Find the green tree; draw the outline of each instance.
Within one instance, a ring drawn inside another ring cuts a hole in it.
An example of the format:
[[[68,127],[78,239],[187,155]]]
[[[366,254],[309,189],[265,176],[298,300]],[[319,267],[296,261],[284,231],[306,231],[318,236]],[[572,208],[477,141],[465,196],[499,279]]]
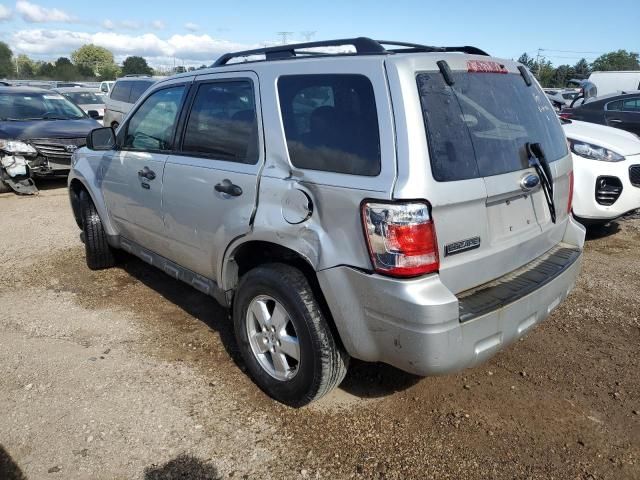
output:
[[[60,80],[69,81],[78,79],[79,72],[73,63],[68,58],[64,57],[60,57],[55,63],[54,67],[54,71],[55,79]]]
[[[9,78],[14,76],[15,72],[15,66],[13,62],[13,53],[9,46],[4,42],[0,42],[0,78]]]
[[[20,54],[16,59],[16,74],[17,78],[24,79],[30,79],[35,76],[37,67],[34,61],[24,54]]]
[[[154,72],[149,66],[144,58],[139,56],[130,56],[125,59],[122,66],[122,75],[133,75],[137,74],[150,75]]]
[[[79,73],[86,77],[95,77],[101,75],[100,71],[107,67],[107,71],[112,71],[115,64],[112,52],[105,48],[91,44],[86,44],[71,53],[71,58],[72,62],[77,68]]]
[[[591,72],[591,69],[586,59],[582,58],[574,65],[575,74],[575,78],[584,79],[588,78]]]
[[[590,65],[593,71],[613,71],[636,70],[640,70],[639,53],[629,52],[625,50],[619,50],[614,52],[610,52],[599,57]]]
[[[527,53],[523,53],[518,59],[517,61],[525,66],[530,70],[534,70],[535,68],[535,60],[528,55]]]
[[[114,63],[110,63],[112,64],[107,64],[101,65],[98,69],[97,74],[98,81],[115,80],[120,74],[120,68]]]
[[[48,62],[38,62],[36,65],[36,74],[37,78],[45,80],[49,79],[53,79],[55,76],[55,67],[52,63]]]

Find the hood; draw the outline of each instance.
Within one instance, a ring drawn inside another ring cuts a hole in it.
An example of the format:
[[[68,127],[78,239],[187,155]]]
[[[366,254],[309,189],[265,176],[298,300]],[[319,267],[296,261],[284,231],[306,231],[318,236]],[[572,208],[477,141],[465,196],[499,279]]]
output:
[[[88,118],[73,120],[45,120],[23,121],[0,121],[0,139],[19,139],[26,140],[34,138],[72,138],[85,137],[91,130],[102,127],[99,123],[92,119]]]
[[[571,120],[571,123],[563,124],[564,131],[567,138],[589,143],[603,147],[624,156],[640,154],[640,138],[629,132],[615,128],[586,122]]]

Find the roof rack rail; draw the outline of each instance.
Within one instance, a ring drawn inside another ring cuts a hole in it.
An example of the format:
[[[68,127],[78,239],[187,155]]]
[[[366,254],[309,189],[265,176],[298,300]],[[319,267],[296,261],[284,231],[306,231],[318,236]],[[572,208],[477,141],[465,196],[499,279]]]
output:
[[[265,60],[276,60],[295,57],[297,50],[321,47],[340,46],[346,46],[350,45],[356,48],[356,54],[377,54],[384,53],[385,49],[376,41],[365,37],[322,41],[283,45],[242,51],[225,54],[218,58],[212,66],[216,67],[226,65],[232,58],[245,57],[256,55],[265,55]]]
[[[488,56],[489,54],[482,50],[472,46],[450,47],[437,47],[411,43],[392,41],[375,40],[365,37],[352,38],[281,45],[276,46],[228,53],[221,55],[211,67],[217,67],[227,65],[230,59],[260,55],[265,55],[264,61],[278,60],[292,58],[300,56],[327,55],[340,55],[328,53],[301,51],[307,49],[323,47],[350,46],[355,47],[355,55],[365,55],[423,52],[458,52]],[[385,49],[383,45],[402,47],[398,49]],[[350,52],[341,55],[354,55]]]
[[[151,77],[151,75],[147,74],[127,74],[120,78],[142,77]]]

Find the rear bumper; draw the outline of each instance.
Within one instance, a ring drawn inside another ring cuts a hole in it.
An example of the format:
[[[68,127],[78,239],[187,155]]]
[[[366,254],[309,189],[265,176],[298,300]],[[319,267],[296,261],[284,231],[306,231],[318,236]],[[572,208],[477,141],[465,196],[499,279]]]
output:
[[[581,267],[581,252],[584,229],[569,221],[565,241],[566,246],[579,252],[562,271],[540,287],[513,301],[467,321],[461,322],[460,300],[443,285],[437,275],[411,280],[400,280],[369,274],[347,267],[338,267],[319,272],[318,277],[345,348],[353,357],[368,361],[381,361],[411,373],[422,375],[447,374],[483,362],[504,347],[516,340],[549,315],[551,311],[563,301],[574,286]]]

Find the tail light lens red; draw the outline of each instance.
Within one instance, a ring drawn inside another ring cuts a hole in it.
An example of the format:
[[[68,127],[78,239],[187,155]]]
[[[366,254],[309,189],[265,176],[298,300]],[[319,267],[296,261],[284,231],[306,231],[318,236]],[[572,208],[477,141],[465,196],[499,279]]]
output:
[[[573,113],[567,112],[560,112],[559,117],[563,119],[570,120],[573,115]]]
[[[567,212],[569,214],[571,214],[574,191],[574,172],[570,170],[569,175],[569,194]]]
[[[425,203],[418,202],[404,203],[378,203],[373,202],[362,204],[362,219],[371,260],[375,271],[382,274],[399,277],[413,277],[436,272],[439,268],[439,258],[435,228],[429,212],[429,206]]]

